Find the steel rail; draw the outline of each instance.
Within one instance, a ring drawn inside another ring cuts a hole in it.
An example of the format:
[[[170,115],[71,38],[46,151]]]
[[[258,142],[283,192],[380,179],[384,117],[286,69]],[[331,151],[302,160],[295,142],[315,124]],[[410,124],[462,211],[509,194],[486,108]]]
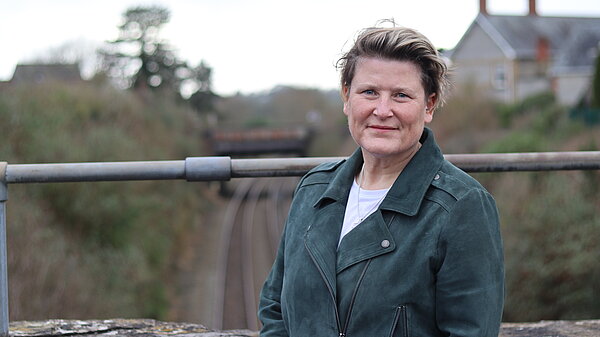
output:
[[[267,212],[267,220],[266,225],[269,249],[272,254],[272,260],[274,260],[278,247],[278,243],[281,235],[279,228],[280,214],[279,210],[280,196],[285,182],[280,179],[270,185],[269,188],[267,203],[268,203]]]
[[[232,178],[251,177],[300,176],[315,166],[325,162],[341,160],[342,157],[287,158],[265,159],[232,159],[228,157],[189,157],[184,160],[174,161],[103,162],[95,163],[22,164],[10,164],[0,161],[0,337],[8,336],[8,288],[6,242],[6,222],[5,218],[8,184],[25,183],[78,182],[141,180],[161,180],[184,179],[188,181],[226,181]],[[600,170],[600,151],[580,151],[574,152],[505,153],[499,154],[447,154],[445,158],[466,172],[548,171],[553,170]]]
[[[227,205],[219,242],[219,246],[217,260],[217,265],[213,317],[213,327],[219,330],[223,328],[225,316],[226,286],[230,252],[231,248],[231,242],[235,225],[235,221],[243,201],[245,199],[248,192],[255,182],[255,179],[249,179],[242,182],[236,189],[232,198]]]
[[[574,152],[544,152],[522,153],[469,154],[453,154],[445,155],[446,159],[458,167],[467,172],[498,172],[521,171],[540,171],[563,170],[596,170],[600,169],[600,151],[578,151]]]
[[[8,185],[2,180],[5,176],[7,166],[7,162],[0,162],[0,337],[9,337],[9,315],[8,292],[7,244],[6,233],[6,202],[8,198]]]
[[[5,183],[34,183],[135,180],[163,180],[184,179],[190,181],[224,181],[232,178],[253,177],[298,176],[302,175],[312,168],[322,163],[344,159],[344,157],[273,158],[265,159],[232,159],[228,157],[190,157],[183,160],[171,161],[110,162],[88,163],[31,164],[7,164],[5,177],[0,177]],[[453,154],[445,155],[446,159],[467,172],[545,171],[550,170],[600,170],[600,151],[580,151],[574,152],[503,153],[489,154]]]
[[[259,180],[256,184],[254,184],[248,193],[247,198],[244,204],[242,231],[241,246],[241,259],[242,263],[241,267],[242,275],[242,289],[246,327],[253,331],[258,330],[257,313],[257,305],[255,297],[255,271],[253,239],[256,209],[261,197],[261,195],[267,186],[267,181],[263,180]]]

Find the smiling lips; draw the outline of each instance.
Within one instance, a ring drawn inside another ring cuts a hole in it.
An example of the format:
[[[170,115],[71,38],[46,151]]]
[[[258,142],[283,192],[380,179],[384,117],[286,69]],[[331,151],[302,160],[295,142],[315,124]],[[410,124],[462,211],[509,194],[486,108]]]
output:
[[[399,128],[389,126],[379,125],[368,125],[368,128],[374,129],[378,131],[389,131],[396,130]]]

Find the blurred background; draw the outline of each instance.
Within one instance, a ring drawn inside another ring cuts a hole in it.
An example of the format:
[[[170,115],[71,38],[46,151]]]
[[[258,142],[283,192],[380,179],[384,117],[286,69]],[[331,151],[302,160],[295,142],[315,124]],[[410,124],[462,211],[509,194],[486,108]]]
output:
[[[354,149],[342,110],[335,62],[361,28],[374,25],[379,19],[395,18],[396,22],[423,31],[439,49],[453,69],[454,86],[446,105],[438,111],[431,126],[444,153],[476,153],[599,150],[600,142],[600,5],[597,1],[497,0],[426,1],[417,3],[374,1],[367,6],[355,1],[291,4],[272,1],[171,1],[167,4],[107,0],[97,4],[69,1],[23,1],[4,4],[0,22],[0,159],[10,164],[64,162],[156,160],[181,160],[188,156],[229,155],[236,158],[298,156],[348,156]],[[296,178],[235,179],[228,183],[140,182],[10,185],[7,222],[10,320],[135,317],[201,323],[214,328],[256,328],[256,295],[269,269]],[[495,195],[500,211],[505,247],[507,291],[504,321],[600,318],[600,173],[596,171],[484,173],[474,175]]]

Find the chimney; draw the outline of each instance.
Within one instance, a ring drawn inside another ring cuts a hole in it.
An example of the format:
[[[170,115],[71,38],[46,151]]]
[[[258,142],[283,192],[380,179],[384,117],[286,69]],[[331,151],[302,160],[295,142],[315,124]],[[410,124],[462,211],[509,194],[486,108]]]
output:
[[[536,60],[540,63],[545,63],[549,62],[550,58],[550,43],[548,39],[542,36],[538,38],[536,49]]]
[[[484,15],[488,15],[487,6],[487,0],[481,0],[479,1],[480,7],[480,11],[479,9],[480,14]]]
[[[529,0],[529,16],[536,16],[538,15],[536,9],[536,0]]]

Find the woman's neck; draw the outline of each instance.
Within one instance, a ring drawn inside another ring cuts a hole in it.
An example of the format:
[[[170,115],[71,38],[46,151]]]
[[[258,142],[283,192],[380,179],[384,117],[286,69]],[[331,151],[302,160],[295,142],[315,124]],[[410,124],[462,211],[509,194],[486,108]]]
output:
[[[420,148],[421,144],[419,142],[417,147],[406,156],[400,157],[385,158],[373,156],[363,151],[364,164],[356,179],[362,189],[371,190],[390,188],[393,183]]]

